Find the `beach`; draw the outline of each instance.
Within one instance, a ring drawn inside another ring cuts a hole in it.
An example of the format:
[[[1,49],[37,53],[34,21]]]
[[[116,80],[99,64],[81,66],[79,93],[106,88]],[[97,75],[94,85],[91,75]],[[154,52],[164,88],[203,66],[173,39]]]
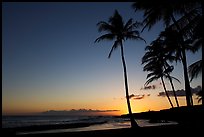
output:
[[[200,134],[203,128],[202,119],[199,123],[197,122],[181,124],[160,124],[156,126],[146,126],[137,128],[125,127],[127,128],[105,129],[100,128],[97,130],[96,128],[92,130],[74,130],[82,128],[81,129],[85,128],[90,129],[89,127],[94,126],[100,126],[104,124],[100,123],[91,125],[89,124],[81,124],[65,125],[61,125],[53,126],[51,125],[37,126],[17,128],[2,128],[2,130],[1,134],[8,136],[22,136],[26,137],[45,136],[53,137],[57,136],[57,137],[61,136],[66,137],[105,137],[126,136],[124,137],[131,136],[135,136],[139,135],[146,136],[152,135],[150,136],[162,136],[167,134],[169,136],[182,135],[180,136],[187,135],[200,136]],[[53,131],[47,129],[59,130],[59,132],[40,132],[43,131]],[[65,132],[67,131],[62,129],[66,127],[69,131],[70,132]],[[27,134],[22,134],[22,133],[26,133]],[[40,131],[38,132],[35,131]]]
[[[160,135],[168,133],[168,135],[181,134],[192,134],[194,137],[196,134],[200,134],[201,130],[204,126],[203,125],[204,121],[203,116],[203,108],[200,106],[195,106],[192,108],[188,108],[184,107],[172,109],[163,110],[155,112],[145,112],[134,114],[135,117],[144,119],[136,119],[136,120],[140,128],[131,128],[129,119],[126,117],[129,115],[123,115],[118,117],[108,116],[91,116],[81,117],[43,116],[33,116],[3,117],[3,125],[2,131],[3,135],[12,136],[36,136],[40,135],[53,136],[67,136],[71,137],[80,136],[96,137],[123,136],[127,136],[135,134],[139,134],[146,135],[150,134],[155,135]]]
[[[105,137],[124,136],[135,136],[140,135],[147,136],[145,135],[159,136],[163,136],[163,134],[168,134],[168,136],[174,135],[187,135],[185,134],[196,136],[200,135],[201,129],[203,127],[185,125],[181,125],[177,124],[179,125],[169,125],[155,126],[143,127],[132,129],[134,128],[124,128],[116,129],[98,130],[89,131],[71,132],[52,133],[28,134],[15,135],[15,131],[9,130],[3,130],[3,135],[9,136],[23,136],[27,137],[42,136],[47,136],[51,137],[58,136],[77,137]]]

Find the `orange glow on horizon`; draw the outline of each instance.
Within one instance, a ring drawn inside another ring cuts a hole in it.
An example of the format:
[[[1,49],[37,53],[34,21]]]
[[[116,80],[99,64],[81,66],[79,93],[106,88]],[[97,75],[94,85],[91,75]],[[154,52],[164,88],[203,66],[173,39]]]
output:
[[[5,101],[2,106],[2,115],[30,115],[51,110],[62,111],[62,110],[66,110],[68,111],[72,109],[77,109],[75,110],[83,109],[90,110],[88,109],[97,110],[119,110],[117,111],[109,111],[105,112],[89,113],[92,115],[117,115],[117,116],[128,113],[126,101],[126,99],[120,99],[110,99],[105,101],[101,100],[95,103],[93,102],[80,103],[82,102],[74,103],[76,102],[64,103],[65,102],[56,103],[46,102],[48,103],[43,102],[31,103],[30,102],[26,103],[23,101],[19,101],[16,103]],[[158,110],[171,108],[168,101],[166,97],[161,97],[154,96],[139,100],[135,100],[131,99],[131,101],[132,113],[136,113],[148,111],[158,111]],[[180,106],[186,106],[186,102],[185,97],[178,97]],[[194,104],[197,105],[197,101],[196,96],[193,96],[194,100]],[[173,103],[175,107],[176,105],[173,97],[170,97]],[[83,103],[83,107],[81,107],[82,105]]]

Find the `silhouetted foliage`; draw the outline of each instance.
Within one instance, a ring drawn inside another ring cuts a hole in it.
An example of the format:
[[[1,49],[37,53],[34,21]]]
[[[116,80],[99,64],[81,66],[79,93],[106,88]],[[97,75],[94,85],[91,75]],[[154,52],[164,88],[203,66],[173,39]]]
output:
[[[102,40],[114,40],[114,43],[112,47],[108,56],[108,58],[110,58],[113,51],[114,50],[118,48],[122,49],[121,50],[121,53],[122,63],[124,71],[125,87],[127,103],[129,115],[130,115],[131,127],[139,127],[138,125],[132,116],[132,111],[131,109],[129,96],[128,85],[127,73],[125,60],[124,55],[123,46],[123,42],[129,39],[140,40],[146,41],[141,37],[139,35],[139,31],[135,30],[135,29],[141,24],[137,22],[133,22],[133,19],[129,19],[125,24],[123,20],[123,19],[116,9],[114,15],[109,18],[108,22],[102,21],[101,21],[97,24],[99,33],[103,31],[108,33],[104,34],[96,39],[95,42],[99,42]]]
[[[142,64],[145,64],[143,70],[146,71],[151,72],[147,75],[147,79],[148,79],[145,84],[146,85],[147,85],[151,82],[160,78],[161,78],[164,90],[169,101],[172,107],[173,107],[173,105],[170,99],[164,82],[163,77],[165,77],[169,79],[173,90],[177,106],[179,107],[178,101],[176,95],[172,80],[173,79],[178,80],[176,81],[180,82],[179,80],[171,76],[170,77],[170,72],[174,71],[173,70],[173,66],[170,66],[167,62],[167,61],[171,61],[176,59],[176,57],[168,53],[167,50],[163,44],[163,40],[158,39],[154,41],[151,44],[145,48],[146,52],[142,59]]]
[[[186,101],[188,106],[189,106],[193,105],[192,94],[191,94],[189,78],[188,77],[187,65],[186,56],[186,49],[187,51],[186,45],[190,42],[192,43],[195,39],[196,37],[200,35],[200,31],[198,28],[201,21],[201,15],[202,17],[201,8],[201,0],[188,0],[184,1],[170,0],[162,0],[164,1],[157,0],[153,1],[145,0],[136,0],[136,1],[132,6],[135,10],[136,11],[140,10],[144,12],[143,16],[144,16],[143,24],[144,24],[143,30],[146,28],[151,29],[157,22],[162,21],[166,27],[167,28],[172,32],[174,31],[173,35],[168,34],[168,42],[172,42],[173,43],[168,43],[168,45],[172,45],[177,46],[177,51],[174,50],[175,54],[176,54],[181,57],[180,58],[182,62],[184,71],[184,77],[186,96]],[[169,38],[174,38],[172,39]]]

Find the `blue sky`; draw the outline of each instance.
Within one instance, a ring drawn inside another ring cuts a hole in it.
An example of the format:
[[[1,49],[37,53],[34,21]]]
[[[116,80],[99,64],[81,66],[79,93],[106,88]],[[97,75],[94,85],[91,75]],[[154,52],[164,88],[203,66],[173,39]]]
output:
[[[101,35],[97,30],[96,24],[100,21],[108,21],[108,18],[113,15],[116,8],[126,21],[130,18],[140,21],[142,20],[142,13],[135,13],[131,6],[132,3],[120,3],[112,2],[104,3],[100,2],[94,3],[85,2],[85,3],[80,2],[75,3],[71,2],[63,3],[32,3],[34,2],[24,3],[19,2],[17,3],[3,3],[2,8],[2,83],[3,111],[11,111],[19,106],[22,106],[23,102],[28,102],[36,107],[46,102],[49,106],[45,105],[39,110],[57,109],[67,105],[64,109],[77,108],[89,108],[93,109],[106,107],[102,105],[104,99],[109,98],[109,99],[123,97],[125,96],[124,87],[122,66],[119,49],[113,52],[111,59],[107,58],[113,42],[108,42],[94,43],[94,40]],[[145,43],[141,41],[128,41],[124,43],[129,80],[130,93],[141,94],[140,88],[144,85],[147,72],[142,71],[141,59],[144,54]],[[163,24],[159,23],[149,31],[144,31],[141,35],[147,42],[147,44],[154,40],[163,28]],[[173,73],[182,83],[176,85],[177,90],[183,88],[183,77],[182,65],[178,63]],[[188,65],[202,58],[202,52],[200,51],[195,54],[187,53],[188,57]],[[201,84],[201,76],[192,82],[192,88]],[[27,111],[26,107],[21,111]],[[52,104],[56,107],[51,108]],[[99,105],[91,105],[95,103]]]

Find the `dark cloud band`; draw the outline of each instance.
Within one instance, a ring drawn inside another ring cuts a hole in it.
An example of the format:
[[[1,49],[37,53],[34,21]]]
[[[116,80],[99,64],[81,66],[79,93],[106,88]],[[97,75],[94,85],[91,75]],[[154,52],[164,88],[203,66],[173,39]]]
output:
[[[176,90],[175,92],[177,96],[186,96],[186,93],[184,89],[180,89],[182,90]],[[201,90],[202,90],[201,86],[198,86],[194,88],[191,88],[191,92],[192,94],[196,94]],[[166,95],[166,93],[164,92],[159,92],[158,96],[165,97]],[[170,96],[174,96],[173,91],[167,91],[168,95]]]

